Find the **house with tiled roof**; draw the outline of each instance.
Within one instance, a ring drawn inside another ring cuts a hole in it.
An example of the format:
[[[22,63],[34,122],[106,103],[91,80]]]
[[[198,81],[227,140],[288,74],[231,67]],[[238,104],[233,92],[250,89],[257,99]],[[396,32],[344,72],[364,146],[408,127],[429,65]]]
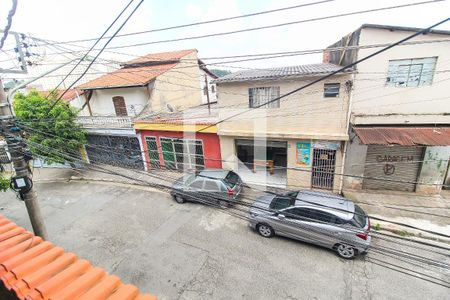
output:
[[[138,117],[178,111],[210,102],[216,102],[215,87],[213,81],[216,77],[210,72],[206,68],[198,58],[196,48],[177,51],[149,54],[123,63],[121,68],[76,87],[84,93],[84,102],[77,106],[81,110],[79,121],[87,130],[89,144],[86,148],[89,160],[141,169],[146,167],[143,160],[140,132],[136,133],[132,125],[134,120]]]
[[[341,70],[341,65],[330,63],[319,63],[273,68],[244,70],[229,74],[216,80],[218,95],[219,119],[223,121],[218,124],[218,133],[220,140],[223,167],[232,169],[238,172],[245,182],[293,189],[304,188],[316,188],[339,192],[341,179],[336,173],[340,173],[344,154],[343,146],[348,139],[347,126],[348,105],[350,94],[352,70],[346,70],[336,73],[322,82],[309,86],[298,92],[289,95],[293,90],[306,85],[323,76]]]

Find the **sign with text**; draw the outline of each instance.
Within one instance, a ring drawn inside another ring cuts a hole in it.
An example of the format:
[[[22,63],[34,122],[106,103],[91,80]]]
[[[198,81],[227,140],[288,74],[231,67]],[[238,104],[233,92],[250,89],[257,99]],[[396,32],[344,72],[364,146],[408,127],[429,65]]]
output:
[[[296,150],[297,152],[297,164],[303,166],[309,166],[310,164],[310,159],[311,143],[309,142],[297,142]]]

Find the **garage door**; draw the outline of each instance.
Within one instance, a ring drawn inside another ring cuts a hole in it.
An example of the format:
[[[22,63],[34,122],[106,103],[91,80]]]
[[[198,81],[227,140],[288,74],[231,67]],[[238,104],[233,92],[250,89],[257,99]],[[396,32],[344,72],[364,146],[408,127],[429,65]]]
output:
[[[373,145],[369,145],[366,158],[363,185],[364,189],[396,190],[413,192],[415,189],[415,183],[417,180],[420,169],[423,156],[424,147],[393,146]],[[377,178],[382,180],[372,179]]]

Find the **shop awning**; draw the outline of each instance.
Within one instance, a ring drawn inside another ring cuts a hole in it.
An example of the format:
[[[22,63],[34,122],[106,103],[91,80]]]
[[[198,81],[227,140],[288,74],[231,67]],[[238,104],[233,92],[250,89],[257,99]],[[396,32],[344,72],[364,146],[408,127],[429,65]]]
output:
[[[407,146],[423,145],[430,146],[446,146],[450,145],[450,127],[354,127],[353,130],[359,138],[362,144],[389,145],[393,144]]]

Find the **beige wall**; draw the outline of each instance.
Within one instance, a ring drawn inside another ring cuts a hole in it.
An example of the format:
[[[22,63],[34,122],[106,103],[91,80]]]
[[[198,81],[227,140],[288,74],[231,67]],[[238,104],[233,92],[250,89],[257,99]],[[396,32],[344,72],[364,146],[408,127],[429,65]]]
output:
[[[358,65],[358,72],[355,76],[353,97],[352,122],[358,124],[379,124],[450,123],[450,115],[444,116],[443,112],[450,112],[450,98],[436,100],[436,98],[448,97],[449,73],[441,71],[450,69],[450,41],[441,43],[418,44],[395,47]],[[400,59],[434,57],[438,57],[436,68],[432,85],[419,87],[389,87],[385,85],[389,60]],[[365,28],[361,30],[360,45],[392,43],[412,34],[412,32],[400,31],[393,31],[369,28]],[[411,41],[423,41],[441,39],[450,39],[449,35],[426,34],[415,38]],[[359,49],[358,59],[362,58],[380,49],[381,48]]]
[[[182,109],[202,104],[201,78],[202,78],[200,69],[197,62],[197,55],[195,51],[181,59],[179,64],[170,70],[157,77],[154,88],[151,100],[151,111],[156,112],[166,110],[166,105],[169,104],[176,109]]]
[[[325,82],[332,83],[341,82],[340,96],[336,98],[323,98],[323,83],[318,83],[309,88],[282,99],[279,108],[264,108],[254,109],[239,116],[219,124],[219,135],[253,136],[255,132],[260,132],[268,137],[283,138],[309,138],[335,140],[343,140],[347,139],[346,127],[347,121],[348,95],[346,91],[345,82],[350,79],[350,75],[340,75]],[[314,79],[310,78],[301,80],[269,81],[226,83],[220,83],[217,87],[220,112],[220,120],[242,111],[248,110],[249,106],[248,88],[253,87],[261,87],[280,86],[280,95],[290,92]]]

